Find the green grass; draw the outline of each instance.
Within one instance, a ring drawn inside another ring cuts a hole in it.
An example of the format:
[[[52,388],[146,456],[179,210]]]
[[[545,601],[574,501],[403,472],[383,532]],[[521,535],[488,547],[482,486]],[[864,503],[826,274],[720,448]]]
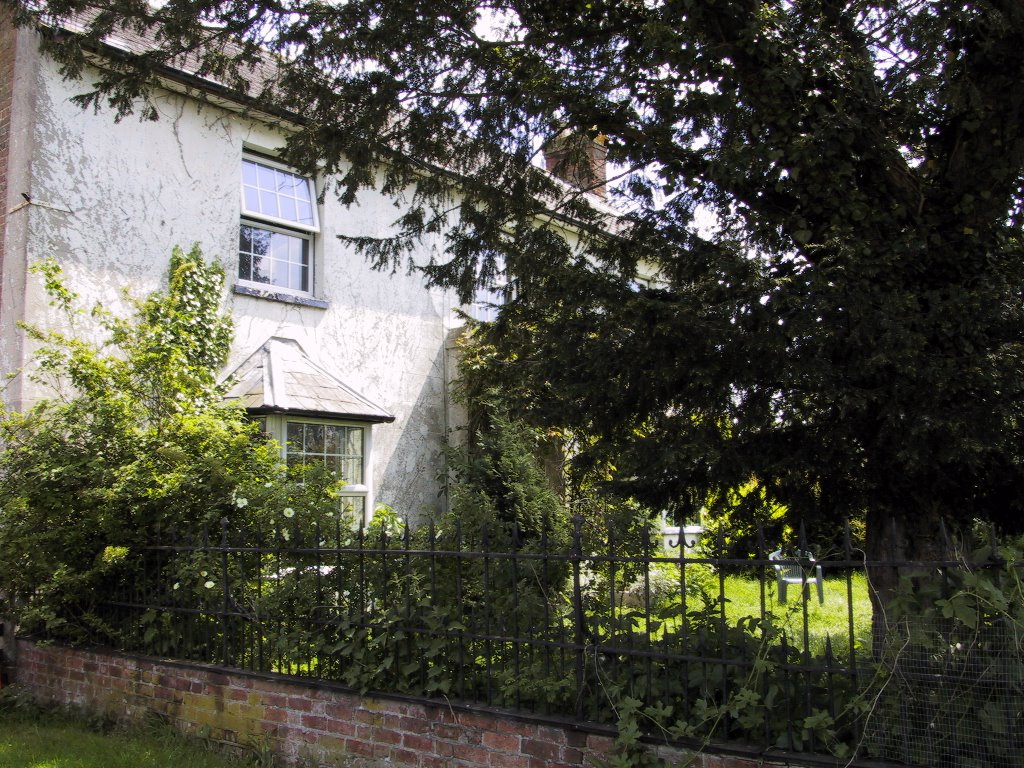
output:
[[[100,732],[86,722],[40,710],[33,714],[20,712],[14,713],[0,710],[0,768],[240,768],[253,765],[253,761],[231,759],[195,741],[190,741],[174,733],[167,726],[123,731]]]
[[[766,579],[763,586],[764,614],[773,624],[785,631],[787,643],[799,650],[808,650],[813,654],[824,654],[826,647],[826,638],[830,638],[833,652],[840,657],[849,656],[852,633],[854,651],[862,653],[870,650],[872,611],[866,577],[863,573],[852,573],[848,593],[846,576],[826,578],[823,585],[823,603],[819,604],[815,587],[810,585],[806,599],[802,598],[799,586],[789,586],[787,604],[779,603],[774,577]],[[688,610],[698,610],[701,605],[698,590],[712,599],[711,616],[718,615],[717,597],[721,588],[725,597],[725,616],[728,624],[734,626],[749,616],[759,620],[762,615],[762,584],[757,578],[749,576],[726,575],[722,586],[715,570],[708,568],[703,570],[691,569],[687,575],[696,588],[688,596]],[[678,629],[679,617],[673,615],[678,608],[678,572],[673,564],[659,566],[651,572],[651,602],[660,617],[651,636],[658,637],[665,631]],[[621,614],[634,614],[635,630],[642,631],[643,618],[635,614],[636,596],[632,605],[622,606]],[[852,603],[852,631],[850,612]]]
[[[788,641],[802,649],[804,640],[804,610],[807,615],[808,648],[814,653],[824,652],[826,636],[831,636],[834,651],[839,654],[849,650],[850,620],[849,616],[850,598],[845,577],[832,577],[824,580],[824,603],[819,604],[815,587],[811,585],[808,591],[809,599],[801,599],[800,587],[789,586],[787,604],[778,603],[774,580],[765,583],[765,608],[786,631]],[[761,586],[759,580],[733,576],[725,579],[726,615],[731,624],[746,616],[760,617],[761,607]],[[851,577],[853,617],[853,635],[857,650],[867,650],[870,646],[872,612],[866,578],[863,573],[854,573]]]

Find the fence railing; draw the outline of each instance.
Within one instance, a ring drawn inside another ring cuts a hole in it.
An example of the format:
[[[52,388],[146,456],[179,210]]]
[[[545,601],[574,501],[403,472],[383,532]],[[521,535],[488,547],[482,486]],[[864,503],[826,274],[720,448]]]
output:
[[[708,538],[701,549],[663,549],[659,538],[640,534],[624,541],[614,530],[594,531],[579,519],[565,536],[491,533],[470,537],[457,528],[350,530],[339,523],[331,531],[290,522],[270,531],[222,531],[149,547],[132,565],[131,579],[114,582],[103,609],[109,635],[125,650],[333,681],[360,689],[465,701],[614,724],[628,712],[636,726],[685,743],[709,739],[745,742],[757,750],[773,748],[845,755],[868,754],[935,766],[969,764],[942,761],[945,748],[919,745],[936,734],[893,736],[893,725],[906,714],[892,680],[894,645],[872,648],[872,618],[864,561],[848,543],[830,557],[815,557],[805,543],[777,554],[762,543],[748,558],[730,558]],[[989,686],[979,706],[999,709],[990,719],[1011,736],[988,765],[1017,765],[1024,749],[1019,725],[1024,706],[1019,655],[1009,665],[1001,661],[999,682],[981,681],[976,655],[968,687]],[[925,682],[963,674],[968,667],[940,641],[915,668]],[[960,753],[975,743],[958,737]]]

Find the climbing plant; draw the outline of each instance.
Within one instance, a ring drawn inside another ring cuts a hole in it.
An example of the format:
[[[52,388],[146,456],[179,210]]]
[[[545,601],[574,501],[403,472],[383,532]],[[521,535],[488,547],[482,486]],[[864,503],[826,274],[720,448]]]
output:
[[[28,631],[46,631],[76,641],[110,641],[114,630],[98,607],[101,597],[116,584],[160,580],[181,590],[210,590],[202,563],[178,559],[154,569],[144,553],[144,546],[211,529],[216,536],[224,519],[232,528],[258,524],[271,528],[284,512],[308,527],[336,508],[331,496],[336,478],[289,478],[282,471],[277,447],[261,439],[242,411],[222,403],[218,375],[231,347],[232,325],[220,308],[224,274],[219,265],[207,263],[197,245],[187,252],[175,247],[170,258],[167,287],[139,300],[129,299],[132,312],[123,318],[96,306],[87,311],[63,282],[60,267],[52,260],[36,266],[53,302],[74,332],[27,326],[24,332],[39,345],[31,366],[23,374],[49,386],[52,394],[24,412],[2,413],[0,431],[0,610]]]

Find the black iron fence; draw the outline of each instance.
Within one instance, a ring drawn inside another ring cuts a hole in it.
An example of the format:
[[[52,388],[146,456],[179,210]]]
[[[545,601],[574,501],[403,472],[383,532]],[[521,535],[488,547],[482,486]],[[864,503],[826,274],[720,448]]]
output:
[[[711,739],[854,758],[862,754],[931,766],[973,765],[963,755],[983,756],[980,765],[1020,765],[1024,754],[1021,654],[1011,618],[1000,626],[1013,635],[1000,641],[941,613],[923,633],[902,623],[881,642],[872,643],[872,613],[864,560],[849,542],[827,557],[803,545],[771,553],[762,541],[749,558],[724,558],[720,542],[670,548],[656,534],[621,537],[578,520],[566,535],[513,536],[492,532],[470,537],[458,529],[424,528],[416,532],[392,523],[354,531],[338,521],[330,531],[289,519],[273,530],[244,532],[227,529],[152,546],[116,573],[102,611],[107,633],[125,650],[334,681],[360,689],[471,702],[638,728],[689,744]],[[945,718],[935,730],[942,704],[966,689],[970,704],[954,730]],[[971,568],[953,560],[927,569],[949,593],[949,569]],[[955,624],[973,655],[956,646]],[[933,721],[911,733],[907,719]]]

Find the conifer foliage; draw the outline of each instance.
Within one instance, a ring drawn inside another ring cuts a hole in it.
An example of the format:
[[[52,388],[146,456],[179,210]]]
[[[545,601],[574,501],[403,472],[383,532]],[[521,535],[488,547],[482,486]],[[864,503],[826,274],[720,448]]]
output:
[[[444,253],[424,268],[429,279],[468,295],[503,264],[516,282],[516,295],[495,327],[501,381],[523,394],[521,409],[535,423],[574,430],[595,462],[613,457],[626,490],[657,504],[695,505],[756,478],[767,500],[803,517],[867,516],[870,555],[889,558],[927,554],[939,521],[990,516],[1019,527],[1022,508],[1022,311],[1021,186],[1024,157],[1024,8],[1018,0],[580,0],[464,0],[235,2],[111,0],[98,9],[83,0],[3,0],[23,21],[51,29],[75,15],[85,34],[43,38],[70,76],[83,76],[87,53],[122,26],[156,40],[147,54],[84,76],[82,103],[153,115],[148,101],[165,70],[189,54],[200,70],[271,113],[301,117],[289,144],[289,161],[338,179],[334,192],[347,202],[365,185],[405,193],[392,238],[356,241],[375,267],[394,269],[420,236],[442,233]],[[624,215],[613,221],[583,194],[538,172],[536,154],[568,133],[602,140]],[[657,282],[637,288],[637,268]]]

